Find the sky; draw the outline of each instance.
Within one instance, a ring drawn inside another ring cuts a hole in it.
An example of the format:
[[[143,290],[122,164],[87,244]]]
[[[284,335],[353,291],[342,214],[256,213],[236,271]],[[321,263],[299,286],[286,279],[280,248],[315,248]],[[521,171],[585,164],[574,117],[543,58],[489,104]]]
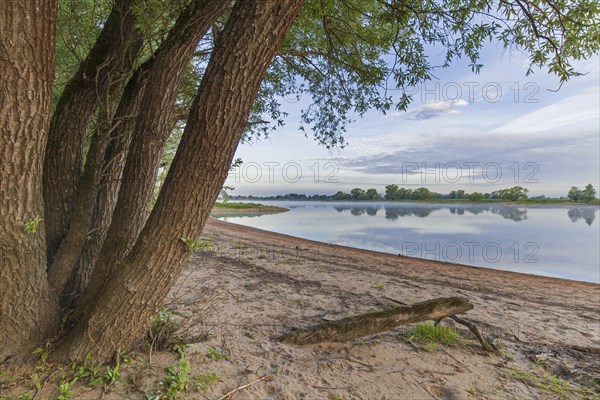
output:
[[[353,188],[374,188],[383,194],[385,185],[394,184],[409,188],[425,187],[441,193],[462,189],[468,192],[488,192],[517,185],[529,188],[529,195],[565,196],[571,186],[600,185],[600,60],[598,55],[591,59],[575,63],[576,69],[586,75],[574,78],[560,86],[558,78],[542,70],[526,77],[528,63],[525,55],[506,51],[498,45],[490,44],[482,50],[482,71],[475,75],[465,62],[455,62],[448,68],[436,70],[435,79],[413,89],[414,99],[407,111],[382,114],[373,110],[349,126],[345,138],[349,144],[343,149],[327,150],[299,130],[299,111],[310,103],[309,97],[298,102],[285,101],[283,109],[289,113],[285,126],[272,133],[269,138],[239,145],[236,156],[243,159],[243,165],[231,172],[225,184],[234,187],[233,195],[272,195],[289,193],[332,194],[340,190],[348,192]]]

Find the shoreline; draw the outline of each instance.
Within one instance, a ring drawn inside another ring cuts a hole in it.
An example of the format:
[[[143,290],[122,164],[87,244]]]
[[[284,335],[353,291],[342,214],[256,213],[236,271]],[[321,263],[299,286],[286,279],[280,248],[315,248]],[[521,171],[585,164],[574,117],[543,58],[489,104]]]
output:
[[[252,214],[266,214],[281,213],[291,211],[287,208],[278,206],[263,205],[259,205],[255,207],[239,208],[217,207],[213,207],[210,214],[211,216],[215,215],[228,214],[245,214],[243,213]]]
[[[405,259],[414,264],[421,264],[426,267],[453,268],[457,267],[463,269],[467,272],[477,271],[479,273],[501,274],[518,279],[525,277],[542,279],[557,282],[557,283],[564,282],[579,284],[589,285],[600,288],[600,283],[584,281],[573,279],[513,271],[459,263],[452,263],[443,261],[426,259],[398,254],[388,253],[375,250],[364,249],[342,245],[329,243],[271,231],[217,219],[211,215],[208,224],[219,226],[226,230],[248,233],[249,234],[256,233],[266,238],[270,238],[274,240],[285,239],[324,248],[337,249],[342,251],[359,252],[376,256],[390,258],[391,262]]]
[[[217,244],[217,248],[200,255],[249,266],[256,269],[273,268],[278,265],[283,268],[289,263],[302,267],[302,271],[294,271],[309,279],[318,276],[317,271],[329,268],[336,272],[343,271],[349,275],[358,274],[376,276],[399,282],[411,286],[410,282],[419,282],[439,289],[452,290],[456,293],[469,292],[486,297],[492,294],[499,296],[502,302],[521,298],[538,303],[569,308],[579,307],[583,310],[591,311],[598,324],[594,337],[594,345],[600,347],[600,284],[508,271],[408,257],[402,257],[376,251],[359,249],[281,234],[210,218],[203,233]],[[423,293],[422,301],[433,296],[429,293]],[[570,304],[565,304],[565,299],[571,300]]]

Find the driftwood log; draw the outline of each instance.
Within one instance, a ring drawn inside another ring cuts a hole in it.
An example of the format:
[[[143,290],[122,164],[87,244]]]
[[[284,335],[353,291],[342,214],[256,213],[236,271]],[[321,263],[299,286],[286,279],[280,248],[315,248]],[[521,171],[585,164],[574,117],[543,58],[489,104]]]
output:
[[[402,325],[430,320],[436,320],[463,313],[475,308],[467,299],[458,297],[432,299],[417,303],[411,306],[404,306],[363,314],[295,330],[280,337],[279,341],[285,343],[302,344],[312,344],[322,342],[344,342],[382,332],[388,331]]]

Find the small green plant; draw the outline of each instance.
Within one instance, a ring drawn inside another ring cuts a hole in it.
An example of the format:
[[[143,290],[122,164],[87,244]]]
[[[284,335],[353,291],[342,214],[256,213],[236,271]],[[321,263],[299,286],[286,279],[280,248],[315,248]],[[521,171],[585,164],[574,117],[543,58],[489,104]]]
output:
[[[331,400],[343,400],[343,399],[340,395],[336,394],[332,394],[331,396]]]
[[[122,380],[121,371],[121,361],[128,363],[132,360],[129,356],[118,355],[116,365],[112,366],[108,365],[104,365],[94,362],[90,358],[90,354],[88,354],[82,362],[75,362],[71,364],[71,375],[74,379],[87,382],[90,386],[94,386],[102,384],[106,386],[112,385]]]
[[[56,399],[59,400],[65,400],[70,398],[73,397],[74,393],[73,394],[72,386],[77,382],[78,378],[76,377],[70,380],[64,380],[60,381],[58,386],[59,392],[59,393]]]
[[[250,331],[248,331],[244,333],[244,336],[250,338],[250,339],[254,339],[254,333]]]
[[[24,232],[30,234],[32,234],[37,233],[39,229],[39,225],[42,220],[39,216],[34,217],[36,218],[31,219],[27,222],[24,225]]]
[[[376,289],[380,290],[384,290],[385,288],[385,283],[381,282],[380,282],[375,285],[375,286]]]
[[[436,350],[438,344],[443,344],[449,346],[453,346],[457,345],[460,336],[457,330],[449,326],[441,325],[418,324],[412,327],[406,334],[406,340],[412,343],[414,341],[423,344],[426,351],[432,351]]]
[[[32,400],[34,397],[34,395],[32,391],[28,391],[23,393],[19,395],[18,396],[18,400]]]
[[[71,374],[73,378],[82,379],[89,379],[90,385],[94,385],[98,384],[102,382],[102,378],[100,373],[101,365],[102,364],[90,362],[90,355],[88,354],[85,359],[81,362],[73,362],[71,365]]]
[[[162,308],[155,316],[152,321],[148,335],[147,341],[151,349],[163,349],[169,338],[173,336],[176,331],[180,328],[180,322],[178,318],[178,314],[174,311],[168,308]]]
[[[41,361],[42,367],[41,369],[47,369],[48,365],[47,364],[47,360],[49,353],[51,349],[51,345],[50,341],[47,341],[44,346],[41,346],[35,349],[32,353],[32,355],[39,356],[39,360]]]
[[[469,395],[469,396],[477,398],[481,398],[483,393],[481,391],[476,385],[471,385],[467,391],[467,392]]]
[[[128,355],[123,353],[119,353],[119,357],[123,360],[123,362],[127,364],[131,364],[133,360],[133,358],[132,357]]]
[[[105,384],[110,385],[111,385],[119,381],[121,381],[121,376],[119,370],[120,370],[120,366],[118,363],[117,365],[111,368],[112,367],[107,367],[105,372],[102,377]]]
[[[176,400],[180,395],[186,391],[190,372],[189,362],[187,359],[187,348],[183,345],[174,345],[173,350],[180,356],[177,365],[170,365],[165,368],[165,378],[157,383],[159,387],[156,393],[148,394],[145,395],[146,400]]]
[[[121,362],[131,362],[131,357],[120,354],[119,355],[114,366],[101,364],[92,360],[89,353],[83,360],[72,362],[68,368],[61,368],[47,362],[48,354],[52,349],[52,344],[48,341],[44,345],[37,348],[32,353],[36,358],[35,370],[27,375],[27,379],[23,380],[23,382],[27,381],[28,390],[18,395],[9,397],[25,400],[30,400],[38,397],[43,387],[51,383],[55,385],[57,392],[53,398],[57,400],[66,400],[74,397],[74,385],[87,385],[91,386],[102,385],[107,386],[112,385],[122,380],[121,373]],[[59,378],[50,379],[56,376]],[[0,398],[4,398],[1,394]]]
[[[214,246],[213,245],[209,240],[191,239],[182,237],[180,239],[184,244],[190,252],[206,250],[206,249],[210,249]]]
[[[208,357],[212,359],[212,360],[219,361],[223,359],[227,359],[227,355],[225,353],[221,348],[217,347],[210,347],[208,350]]]
[[[167,390],[165,397],[167,399],[176,399],[180,393],[185,391],[188,379],[189,366],[187,360],[184,363],[182,359],[178,364],[178,368],[171,366],[165,367],[166,374],[164,382],[165,386]]]
[[[206,391],[212,387],[215,384],[221,380],[218,375],[214,373],[209,373],[205,374],[199,376],[194,379],[194,389],[198,391]]]

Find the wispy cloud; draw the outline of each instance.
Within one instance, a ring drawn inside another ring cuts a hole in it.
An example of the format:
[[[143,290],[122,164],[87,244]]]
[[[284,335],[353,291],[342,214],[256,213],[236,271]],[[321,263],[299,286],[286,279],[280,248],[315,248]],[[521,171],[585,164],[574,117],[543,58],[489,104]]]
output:
[[[501,126],[492,131],[492,133],[515,134],[555,134],[572,137],[582,131],[594,131],[598,133],[600,129],[600,91],[598,87],[593,87],[580,94],[568,97],[562,100],[550,105],[534,111]]]
[[[460,99],[454,102],[446,101],[440,101],[427,103],[421,106],[412,109],[405,113],[400,114],[403,118],[417,120],[427,120],[439,117],[446,114],[456,114],[460,113],[459,108],[467,106],[468,104],[464,99]]]

